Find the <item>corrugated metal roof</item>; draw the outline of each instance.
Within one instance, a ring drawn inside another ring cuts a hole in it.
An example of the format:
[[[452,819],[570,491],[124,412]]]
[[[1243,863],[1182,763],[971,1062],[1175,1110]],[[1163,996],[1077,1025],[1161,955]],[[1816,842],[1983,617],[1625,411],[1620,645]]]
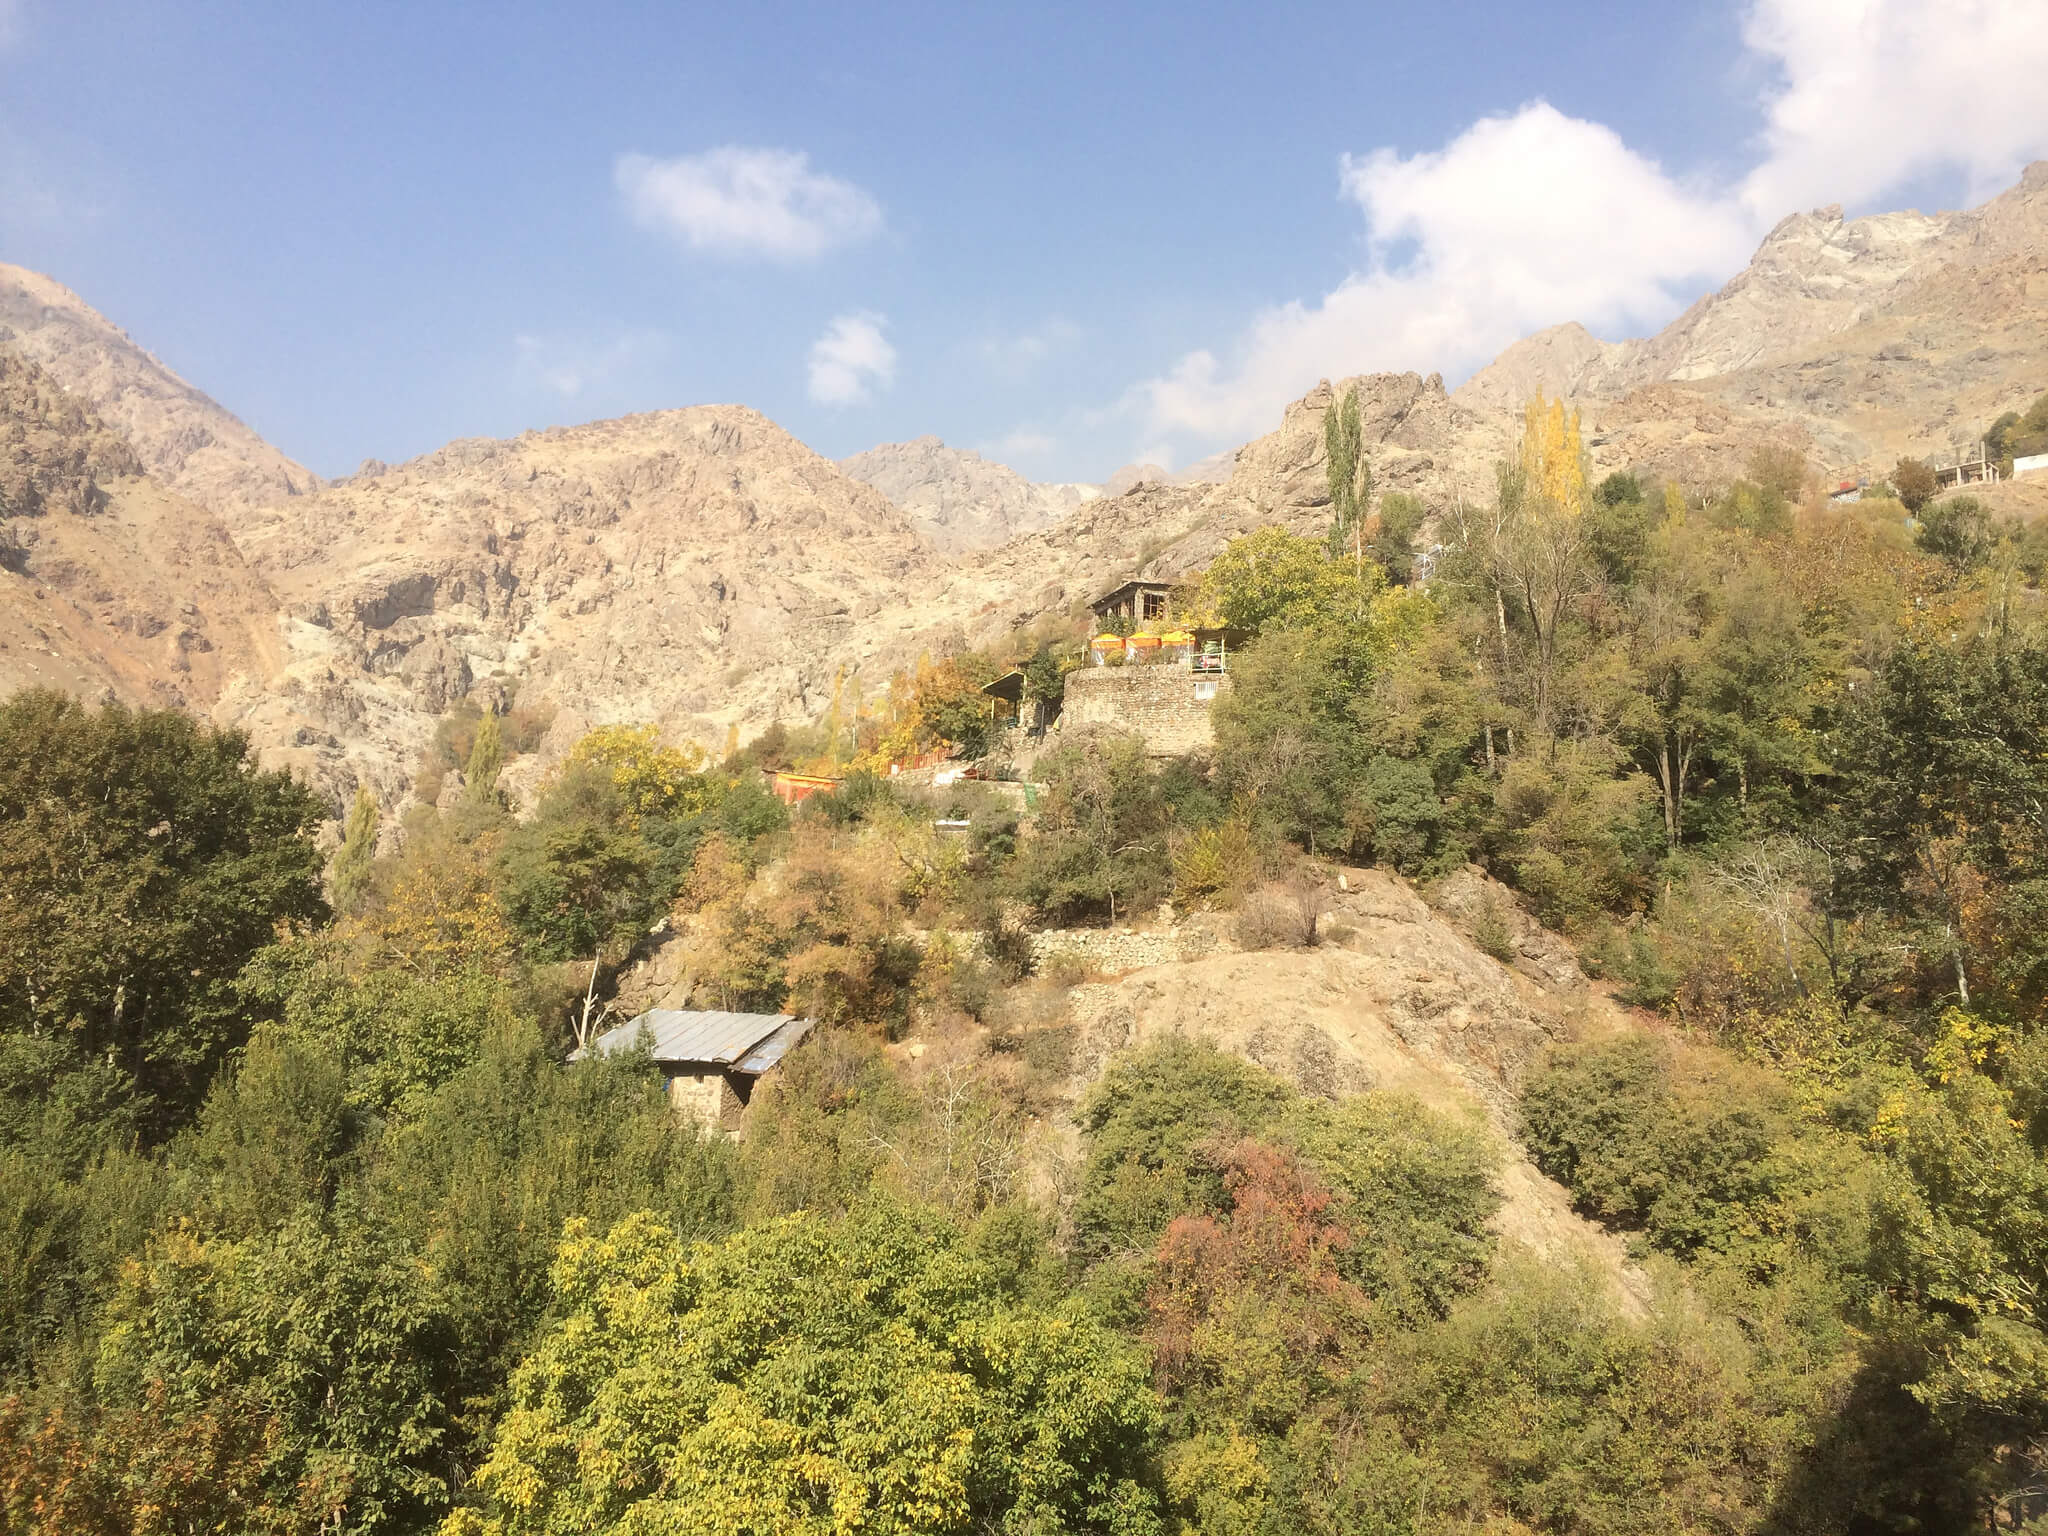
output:
[[[750,1075],[757,1076],[774,1066],[811,1028],[813,1021],[806,1019],[792,1019],[758,1044],[736,1064],[735,1070]]]
[[[719,1011],[651,1010],[597,1037],[589,1049],[606,1057],[635,1049],[643,1029],[652,1037],[653,1060],[667,1063],[689,1062],[733,1066],[792,1023],[810,1024],[787,1015],[767,1015]]]

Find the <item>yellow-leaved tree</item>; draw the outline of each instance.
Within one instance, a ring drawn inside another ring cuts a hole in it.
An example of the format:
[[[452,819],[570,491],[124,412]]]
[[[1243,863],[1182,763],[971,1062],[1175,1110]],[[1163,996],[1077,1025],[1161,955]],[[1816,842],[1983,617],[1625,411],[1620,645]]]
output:
[[[1519,458],[1528,496],[1546,504],[1559,515],[1575,519],[1585,511],[1587,476],[1578,409],[1568,410],[1562,398],[1547,401],[1540,393],[1527,404]]]
[[[1586,520],[1586,465],[1577,413],[1539,395],[1527,406],[1517,462],[1498,465],[1498,493],[1494,508],[1467,536],[1477,535],[1492,585],[1504,678],[1526,670],[1528,699],[1537,735],[1548,738],[1553,730],[1553,699],[1559,630],[1591,577]],[[1511,627],[1526,627],[1526,642],[1519,647],[1511,637]],[[1520,625],[1510,626],[1511,610]]]
[[[590,765],[607,774],[631,810],[641,816],[680,815],[701,811],[708,788],[701,775],[706,763],[705,753],[693,743],[678,748],[661,744],[658,728],[652,725],[614,725],[595,728],[578,741],[565,759],[564,772]]]

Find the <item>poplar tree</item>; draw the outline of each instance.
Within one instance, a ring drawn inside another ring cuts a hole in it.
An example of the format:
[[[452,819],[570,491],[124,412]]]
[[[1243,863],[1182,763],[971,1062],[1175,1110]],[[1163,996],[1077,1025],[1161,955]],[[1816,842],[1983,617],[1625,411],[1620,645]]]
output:
[[[504,760],[502,729],[496,714],[485,714],[479,723],[465,772],[464,800],[467,804],[482,805],[491,803],[496,793],[496,782]]]
[[[358,785],[344,828],[343,840],[330,865],[329,880],[333,906],[340,913],[351,914],[360,910],[369,891],[381,814],[376,799],[366,786]]]
[[[1364,520],[1371,493],[1371,470],[1362,448],[1362,431],[1357,390],[1353,385],[1341,403],[1324,416],[1324,429],[1332,518],[1327,546],[1333,559],[1350,549],[1356,564],[1363,565]]]

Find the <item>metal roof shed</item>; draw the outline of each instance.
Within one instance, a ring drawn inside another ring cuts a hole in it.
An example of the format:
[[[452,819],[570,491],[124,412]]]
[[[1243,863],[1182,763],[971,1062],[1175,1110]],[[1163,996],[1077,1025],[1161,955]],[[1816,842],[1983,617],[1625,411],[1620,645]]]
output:
[[[587,1053],[610,1057],[631,1052],[647,1041],[653,1061],[662,1069],[670,1104],[679,1112],[707,1126],[736,1131],[757,1079],[777,1065],[813,1026],[813,1020],[782,1014],[771,1015],[714,1011],[656,1009],[648,1011],[596,1038]]]

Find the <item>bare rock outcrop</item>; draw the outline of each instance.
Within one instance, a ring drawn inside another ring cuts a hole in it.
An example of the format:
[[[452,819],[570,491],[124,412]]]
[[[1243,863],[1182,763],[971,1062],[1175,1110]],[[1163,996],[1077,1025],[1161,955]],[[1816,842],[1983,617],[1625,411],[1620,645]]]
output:
[[[63,390],[91,406],[106,424],[126,438],[150,474],[168,489],[219,515],[233,528],[241,511],[317,488],[319,478],[278,451],[247,426],[171,370],[61,284],[23,268],[0,264],[0,341],[43,368]]]
[[[1510,412],[1538,391],[1581,401],[1596,467],[1643,467],[1684,481],[1717,479],[1738,471],[1748,451],[1766,441],[1790,444],[1806,452],[1815,470],[1832,476],[1884,472],[1902,454],[1952,460],[1993,416],[2048,389],[2048,161],[2031,165],[2017,185],[1975,210],[1926,216],[1909,210],[1846,221],[1839,206],[1787,217],[1765,238],[1751,263],[1715,294],[1704,297],[1654,337],[1607,344],[1571,323],[1520,340],[1460,387],[1453,399],[1477,411]]]
[[[522,698],[573,709],[590,724],[645,720],[717,748],[730,727],[759,728],[774,719],[807,720],[823,713],[844,677],[882,647],[871,623],[884,601],[932,584],[942,565],[906,513],[749,409],[724,405],[655,413],[496,440],[463,440],[425,457],[278,504],[248,517],[238,538],[292,615],[299,647],[376,681],[382,703],[409,719],[400,739],[420,743],[439,712],[475,685],[519,686]],[[373,749],[339,732],[338,756]]]
[[[950,448],[934,435],[903,443],[885,444],[839,461],[839,468],[852,478],[874,487],[906,513],[938,550],[954,554],[988,549],[1016,536],[1052,526],[1085,503],[1103,494],[1101,487],[1078,483],[1033,483],[1007,466],[984,459],[973,451]]]
[[[150,481],[127,443],[37,365],[0,346],[0,696],[29,685],[51,687],[89,698],[112,698],[136,706],[173,706],[232,720],[237,697],[269,686],[278,670],[277,600],[212,515]]]

